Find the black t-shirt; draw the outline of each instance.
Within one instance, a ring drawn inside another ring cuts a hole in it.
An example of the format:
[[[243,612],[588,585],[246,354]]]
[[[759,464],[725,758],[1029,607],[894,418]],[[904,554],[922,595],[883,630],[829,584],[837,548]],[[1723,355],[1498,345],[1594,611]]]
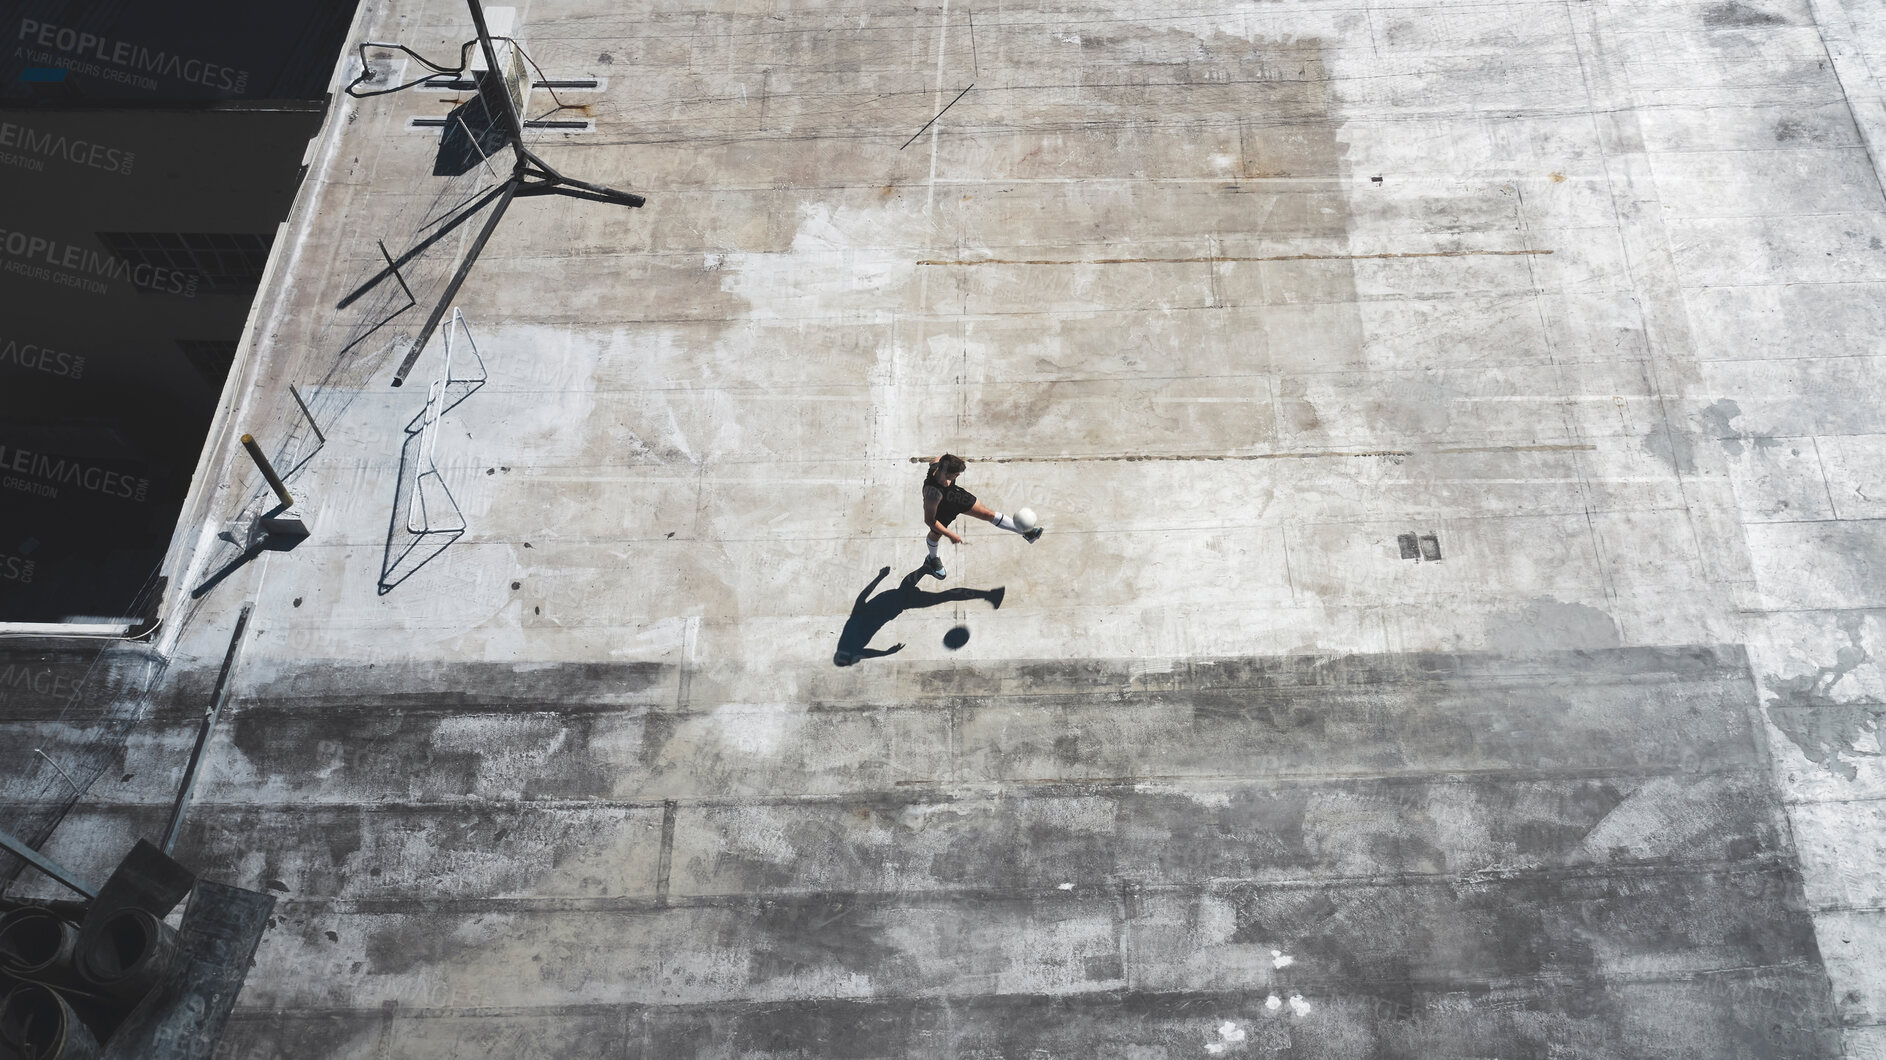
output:
[[[926,509],[933,501],[936,506],[936,522],[946,526],[956,517],[974,507],[977,501],[975,496],[960,486],[953,484],[947,488],[940,487],[936,482],[933,473],[926,475],[923,491]]]

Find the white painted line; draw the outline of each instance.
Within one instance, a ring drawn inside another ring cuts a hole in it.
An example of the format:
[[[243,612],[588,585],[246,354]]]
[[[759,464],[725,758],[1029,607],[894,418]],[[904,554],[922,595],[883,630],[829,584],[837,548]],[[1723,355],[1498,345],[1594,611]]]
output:
[[[95,621],[87,622],[52,623],[0,622],[0,635],[22,636],[77,637],[122,637],[134,627],[134,623],[122,621]]]

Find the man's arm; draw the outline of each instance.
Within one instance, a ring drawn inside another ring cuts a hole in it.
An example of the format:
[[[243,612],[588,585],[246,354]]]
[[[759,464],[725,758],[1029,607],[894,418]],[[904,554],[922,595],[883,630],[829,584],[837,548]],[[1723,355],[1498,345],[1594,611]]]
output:
[[[933,499],[927,489],[924,495],[924,521],[930,532],[949,539],[958,544],[962,544],[962,538],[937,521],[936,515],[940,500],[940,496]]]

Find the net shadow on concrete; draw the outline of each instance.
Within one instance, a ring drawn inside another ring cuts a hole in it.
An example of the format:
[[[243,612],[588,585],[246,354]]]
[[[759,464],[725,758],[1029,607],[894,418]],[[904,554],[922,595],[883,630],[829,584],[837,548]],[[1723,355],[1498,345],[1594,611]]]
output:
[[[415,427],[408,429],[402,444],[397,489],[389,513],[387,534],[377,589],[378,595],[385,596],[440,555],[467,531],[456,502],[440,481],[439,488],[452,512],[459,514],[456,526],[450,528],[413,530],[408,518],[415,505],[415,491],[422,488],[421,478],[413,472],[424,457],[425,433]]]
[[[431,253],[437,244],[491,201],[497,193],[482,171],[475,169],[443,181],[433,194],[403,211],[388,228],[407,231],[394,245],[407,247],[396,256],[382,254],[378,248],[360,260],[360,279],[336,307],[336,320],[325,329],[334,338],[325,355],[312,349],[305,357],[313,363],[295,374],[307,380],[305,414],[288,393],[279,397],[273,413],[257,417],[285,430],[267,439],[273,464],[291,469],[291,481],[323,444],[322,433],[337,428],[362,390],[388,359],[402,355],[413,340],[411,334],[386,331],[411,309],[438,291],[453,264],[447,255]],[[251,487],[240,509],[232,514],[200,569],[226,576],[257,555],[257,543],[243,530],[274,502],[271,490],[259,480]],[[207,579],[198,582],[199,598],[215,587]],[[378,347],[363,353],[374,336],[387,336]]]
[[[468,527],[460,505],[452,494],[435,456],[441,418],[482,387],[490,376],[461,311],[454,309],[441,334],[444,361],[439,377],[429,386],[426,404],[404,427],[398,483],[378,587],[379,595],[385,595],[463,535]],[[476,366],[459,376],[454,360],[462,367],[468,360]]]

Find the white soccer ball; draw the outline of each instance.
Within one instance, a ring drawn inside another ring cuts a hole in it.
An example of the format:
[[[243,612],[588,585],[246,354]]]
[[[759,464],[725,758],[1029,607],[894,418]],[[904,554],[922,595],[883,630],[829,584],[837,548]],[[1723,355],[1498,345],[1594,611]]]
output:
[[[1036,514],[1031,508],[1023,507],[1016,511],[1013,516],[1013,520],[1020,529],[1025,532],[1036,528],[1039,524]]]

